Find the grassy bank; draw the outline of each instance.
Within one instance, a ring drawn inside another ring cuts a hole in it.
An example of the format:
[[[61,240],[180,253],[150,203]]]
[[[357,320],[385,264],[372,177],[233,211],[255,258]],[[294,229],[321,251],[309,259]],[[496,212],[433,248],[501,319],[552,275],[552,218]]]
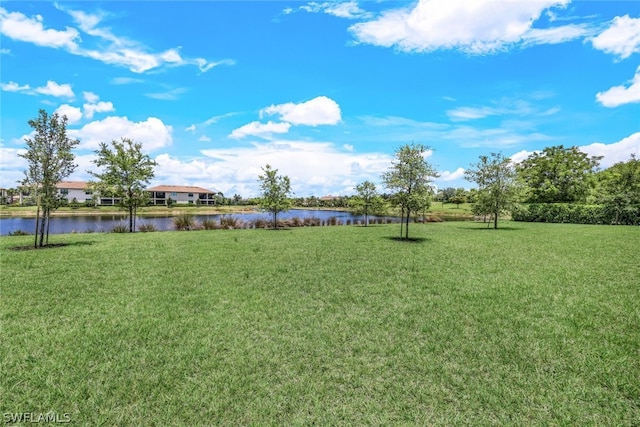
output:
[[[1,287],[0,408],[1,412],[66,412],[77,425],[341,425],[455,425],[638,425],[640,421],[640,286],[640,227],[507,223],[503,229],[489,230],[479,223],[412,224],[411,232],[422,240],[408,243],[394,240],[399,226],[301,228],[281,231],[245,230],[118,234],[55,235],[51,242],[68,246],[34,251],[9,251],[10,246],[30,244],[31,237],[0,237]]]

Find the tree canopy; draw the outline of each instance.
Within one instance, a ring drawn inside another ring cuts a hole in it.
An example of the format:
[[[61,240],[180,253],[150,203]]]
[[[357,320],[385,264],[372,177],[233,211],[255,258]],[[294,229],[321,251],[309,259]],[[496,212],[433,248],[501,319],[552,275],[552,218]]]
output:
[[[128,138],[122,138],[121,141],[112,140],[111,147],[104,142],[100,144],[100,149],[95,151],[97,158],[92,162],[102,169],[102,172],[88,172],[93,176],[97,178],[97,182],[90,183],[96,193],[110,196],[116,198],[120,207],[128,210],[129,224],[129,233],[135,230],[134,220],[137,208],[146,204],[148,199],[148,195],[145,190],[146,186],[154,176],[154,167],[158,164],[147,155],[142,152],[142,145]]]
[[[465,171],[465,179],[475,182],[478,186],[476,197],[473,208],[474,215],[492,215],[494,220],[494,229],[498,229],[498,219],[501,213],[508,212],[513,205],[517,200],[519,195],[518,186],[516,180],[516,172],[514,167],[510,160],[499,153],[493,153],[489,156],[481,155],[478,163],[471,165],[472,167]]]
[[[278,170],[273,168],[268,164],[262,169],[263,174],[259,176],[261,195],[259,205],[262,210],[269,212],[273,215],[273,227],[277,230],[277,214],[281,212],[286,211],[290,208],[292,204],[290,198],[292,194],[289,176],[277,175]]]
[[[56,184],[71,174],[77,166],[74,162],[75,157],[71,150],[78,145],[79,141],[67,137],[66,133],[67,119],[66,115],[61,117],[56,113],[49,115],[45,110],[41,109],[37,118],[27,122],[34,129],[34,137],[24,139],[28,150],[19,156],[27,160],[28,168],[25,172],[25,177],[20,184],[27,189],[35,199],[37,204],[35,241],[33,245],[43,247],[45,232],[46,232],[48,244],[48,231],[51,210],[58,208],[59,202]],[[40,221],[40,211],[42,211],[42,221]]]
[[[431,184],[433,178],[438,176],[435,170],[425,159],[426,154],[431,150],[422,144],[406,144],[397,149],[389,171],[382,175],[382,179],[386,187],[393,192],[392,202],[401,208],[401,223],[405,225],[404,239],[409,239],[409,221],[411,212],[416,212],[427,209],[430,205],[433,192]],[[402,236],[402,224],[401,226],[401,238]]]
[[[365,181],[355,186],[357,194],[349,199],[349,204],[355,215],[364,215],[364,225],[367,226],[369,221],[369,214],[380,214],[386,212],[386,205],[383,199],[378,195],[376,187],[374,183],[370,181]]]
[[[568,148],[560,145],[546,148],[541,152],[536,152],[530,155],[518,165],[517,169],[519,177],[527,187],[528,194],[527,201],[533,203],[556,203],[561,202],[568,203],[585,201],[590,189],[594,185],[593,175],[602,157],[596,156],[590,157],[576,146]]]

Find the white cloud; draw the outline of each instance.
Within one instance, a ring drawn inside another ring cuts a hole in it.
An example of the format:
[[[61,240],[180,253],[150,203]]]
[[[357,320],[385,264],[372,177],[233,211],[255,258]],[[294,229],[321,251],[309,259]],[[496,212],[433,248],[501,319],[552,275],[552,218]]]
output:
[[[160,100],[177,100],[181,94],[185,93],[188,90],[185,88],[176,88],[170,90],[166,92],[156,93],[149,93],[144,95],[147,97]]]
[[[94,104],[85,103],[83,106],[85,118],[92,119],[94,114],[104,112],[110,112],[115,111],[114,105],[110,102],[101,101]]]
[[[324,2],[320,3],[316,2],[309,2],[308,4],[301,6],[297,9],[287,8],[283,10],[283,14],[290,14],[296,11],[303,11],[311,13],[324,13],[338,17],[349,19],[364,18],[370,16],[371,14],[360,8],[355,0],[343,2]]]
[[[385,12],[375,20],[355,24],[349,28],[357,40],[364,43],[387,47],[395,47],[402,51],[425,52],[441,49],[458,49],[471,54],[486,54],[506,49],[510,45],[524,41],[529,44],[555,42],[582,35],[578,28],[568,27],[555,33],[537,30],[531,33],[533,24],[544,11],[552,7],[564,7],[570,0],[545,0],[498,2],[494,0],[419,0],[415,7],[390,10]]]
[[[22,86],[15,82],[11,81],[8,83],[2,83],[1,82],[0,87],[3,91],[12,92],[30,92],[31,90],[30,86],[28,85],[22,85]]]
[[[518,152],[509,157],[512,163],[516,164],[520,163],[527,158],[532,154],[535,152],[540,152],[538,151],[532,151],[522,150]]]
[[[73,98],[75,95],[70,85],[68,84],[59,84],[50,80],[46,85],[32,89],[29,85],[20,85],[12,81],[8,83],[4,83],[0,84],[0,88],[4,91],[13,92],[21,92],[30,95],[42,94],[57,97]]]
[[[119,85],[132,84],[139,83],[143,83],[144,81],[143,79],[124,77],[116,77],[118,78],[113,78],[111,81],[112,84]]]
[[[63,104],[57,108],[54,112],[61,116],[67,116],[68,124],[76,124],[81,120],[82,116],[82,112],[80,108],[72,106],[67,104]]]
[[[464,175],[465,169],[460,167],[455,170],[454,172],[446,171],[439,172],[440,176],[435,180],[437,181],[444,181],[442,182],[453,181],[462,178]]]
[[[203,142],[210,142],[211,140],[211,138],[205,135],[203,135],[198,138],[198,141]]]
[[[498,114],[498,110],[497,112],[496,109],[488,107],[460,107],[455,109],[446,111],[446,113],[452,121],[463,121],[479,119]]]
[[[139,122],[132,122],[126,117],[111,116],[101,120],[92,122],[87,124],[80,129],[74,130],[68,130],[69,137],[80,139],[80,149],[98,149],[101,142],[110,143],[113,139],[118,141],[122,138],[129,138],[143,145],[143,149],[148,152],[153,151],[172,144],[172,127],[164,124],[160,119],[153,117],[146,118],[147,120]]]
[[[340,122],[341,118],[341,113],[339,105],[333,100],[324,96],[320,96],[308,101],[296,104],[291,102],[283,104],[269,106],[260,111],[260,116],[267,115],[279,115],[280,120],[296,125],[308,125],[312,126],[323,125],[334,125]]]
[[[629,86],[622,85],[613,87],[603,92],[596,93],[596,100],[606,107],[615,107],[626,104],[640,102],[640,67],[638,67],[634,77]]]
[[[353,182],[360,182],[366,179],[377,182],[382,172],[386,171],[392,159],[390,155],[378,153],[353,153],[340,150],[331,143],[321,142],[275,141],[267,143],[255,143],[246,147],[210,149],[200,151],[208,158],[198,163],[196,170],[200,171],[207,170],[201,175],[209,175],[209,179],[225,193],[236,192],[248,196],[258,194],[258,176],[261,172],[260,168],[269,164],[291,178],[294,192],[298,195],[352,193]],[[192,162],[191,167],[197,166]],[[186,170],[186,167],[178,170]]]
[[[196,127],[193,123],[192,125],[191,125],[186,128],[185,127],[185,131],[193,133],[194,131],[195,133]]]
[[[27,167],[27,161],[23,158],[18,156],[19,153],[23,153],[27,150],[21,149],[7,148],[1,145],[0,146],[0,169],[2,172],[0,175],[0,187],[5,188],[14,188],[18,186],[17,181],[21,180],[25,177],[23,172]]]
[[[629,160],[631,154],[640,155],[640,132],[637,132],[616,142],[608,144],[598,142],[578,147],[580,151],[584,152],[590,156],[604,156],[600,163],[600,167],[604,169],[609,167],[618,162],[624,162]],[[532,154],[541,152],[541,150],[533,151],[521,150],[510,157],[513,163],[520,163]]]
[[[600,163],[601,168],[606,168],[618,162],[628,161],[631,154],[635,154],[636,156],[640,156],[640,132],[637,132],[617,142],[609,144],[599,143],[594,143],[579,147],[581,151],[585,152],[591,156],[604,156]]]
[[[46,86],[37,88],[34,91],[41,94],[48,95],[56,97],[63,97],[72,98],[75,96],[69,84],[63,84],[61,85],[53,81],[48,81]]]
[[[611,26],[597,36],[591,39],[594,48],[598,49],[610,54],[616,55],[621,59],[627,58],[634,53],[640,53],[640,18],[630,18],[629,15],[615,17],[611,22]]]
[[[83,92],[83,98],[89,103],[95,104],[96,103],[99,101],[99,96],[96,94],[92,92],[85,92],[87,91]]]
[[[258,136],[264,138],[269,138],[274,134],[280,134],[287,133],[291,127],[291,123],[276,123],[269,121],[265,124],[255,121],[254,121],[232,131],[228,138],[239,139],[248,136]]]
[[[123,66],[136,73],[142,73],[163,66],[179,66],[190,65],[197,66],[201,72],[205,72],[218,65],[233,65],[233,60],[209,61],[203,58],[186,58],[182,56],[177,48],[171,48],[159,53],[155,53],[141,43],[113,34],[110,29],[103,27],[98,27],[106,16],[87,13],[75,10],[68,10],[57,2],[56,7],[70,14],[82,32],[91,37],[81,38],[78,30],[74,28],[67,28],[63,31],[44,28],[42,16],[28,17],[20,12],[8,12],[5,8],[0,8],[0,33],[12,39],[32,43],[41,46],[64,49],[71,54],[87,57],[109,64]],[[85,47],[96,40],[99,42],[93,44],[101,47],[98,49]]]
[[[579,25],[571,24],[568,25],[544,29],[531,29],[523,35],[523,41],[525,45],[558,44],[567,42],[588,36],[593,31],[585,25]]]
[[[40,15],[30,18],[19,12],[9,12],[0,6],[0,33],[12,39],[27,42],[33,43],[37,45],[55,48],[64,48],[73,50],[78,47],[77,42],[80,38],[78,31],[68,27],[64,30],[45,29]]]

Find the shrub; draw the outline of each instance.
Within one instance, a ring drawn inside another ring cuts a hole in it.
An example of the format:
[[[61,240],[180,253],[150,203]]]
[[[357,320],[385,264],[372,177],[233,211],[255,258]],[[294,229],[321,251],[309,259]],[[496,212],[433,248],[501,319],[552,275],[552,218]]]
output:
[[[157,231],[157,229],[153,223],[144,223],[138,226],[138,230],[141,232],[153,232]]]
[[[225,229],[232,229],[241,228],[242,224],[241,220],[235,217],[231,216],[224,216],[220,218],[220,226]]]
[[[181,215],[173,219],[173,223],[175,230],[182,231],[186,231],[194,229],[196,225],[195,219],[192,216],[184,214],[186,215]]]
[[[303,222],[305,226],[319,226],[321,225],[321,221],[319,218],[315,217],[306,217],[308,218],[304,218]]]
[[[30,235],[30,233],[19,229],[14,231],[7,234],[10,236],[23,236]]]
[[[201,223],[202,227],[206,230],[213,230],[218,228],[217,222],[211,219],[205,218]]]
[[[127,233],[129,230],[128,226],[125,224],[121,223],[116,225],[112,228],[111,232],[116,233]]]
[[[513,221],[534,222],[565,223],[588,224],[619,224],[634,225],[640,223],[640,209],[630,210],[618,213],[604,205],[571,204],[551,203],[530,203],[532,204],[521,205],[515,208],[512,212],[512,217]]]
[[[289,223],[291,227],[301,227],[305,225],[303,220],[301,218],[297,217],[293,217],[293,219],[292,217]]]
[[[254,221],[254,227],[257,228],[266,228],[268,224],[266,220],[260,218]]]

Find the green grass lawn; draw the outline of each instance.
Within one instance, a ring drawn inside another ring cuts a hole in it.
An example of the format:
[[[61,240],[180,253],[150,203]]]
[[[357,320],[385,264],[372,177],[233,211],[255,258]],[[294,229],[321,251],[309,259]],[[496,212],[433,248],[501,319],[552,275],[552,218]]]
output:
[[[289,230],[232,230],[122,234],[52,235],[51,243],[68,242],[68,246],[31,251],[9,251],[10,246],[31,244],[33,236],[0,238],[1,283],[0,412],[68,413],[76,425],[552,425],[640,425],[640,227],[593,226],[502,222],[498,231],[470,222],[411,224],[412,242],[396,241],[400,226],[298,228]]]

